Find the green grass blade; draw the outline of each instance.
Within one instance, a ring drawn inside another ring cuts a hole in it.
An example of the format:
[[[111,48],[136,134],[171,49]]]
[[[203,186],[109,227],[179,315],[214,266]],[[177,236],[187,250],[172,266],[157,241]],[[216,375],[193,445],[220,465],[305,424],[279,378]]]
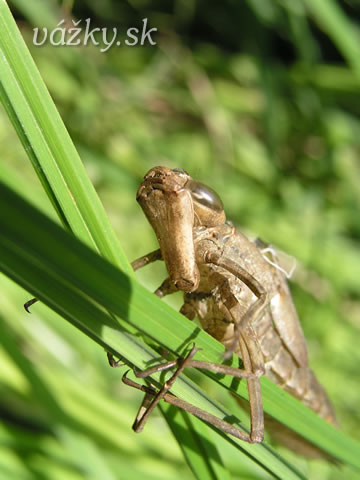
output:
[[[77,240],[6,188],[2,186],[0,190],[0,201],[6,203],[8,209],[0,211],[0,267],[2,271],[23,286],[105,348],[140,368],[144,367],[160,356],[128,332],[128,322],[151,337],[171,351],[182,353],[189,342],[193,341],[204,350],[197,357],[204,360],[218,361],[224,350],[223,346],[150,293],[134,280],[124,274]],[[277,477],[289,479],[304,478],[265,444],[255,445],[233,442],[236,446]],[[182,398],[216,415],[224,416],[229,414],[210,399],[186,377],[182,377],[175,384],[173,392]],[[94,299],[106,309],[118,314],[127,321],[118,323],[95,304]],[[225,386],[230,387],[231,379],[216,379]],[[272,384],[268,396],[273,399],[272,389],[279,390]],[[277,414],[281,416],[282,406],[277,406]],[[306,408],[301,406],[306,413]]]
[[[0,5],[0,43],[3,53],[2,57],[3,61],[0,88],[0,98],[49,197],[63,224],[85,242],[96,248],[109,260],[132,275],[132,271],[123,253],[94,190],[87,176],[79,157],[35,66],[5,3]]]
[[[119,339],[119,325],[79,293],[87,294],[107,309],[112,311],[171,351],[181,353],[189,342],[193,341],[204,350],[197,354],[198,360],[219,361],[224,347],[147,291],[135,281],[126,276],[93,252],[67,234],[41,214],[3,187],[0,193],[0,200],[9,207],[0,213],[2,255],[0,260],[2,268],[14,279],[30,290],[42,300],[68,319],[71,314],[71,321],[105,347],[125,357],[141,368],[152,358],[135,338],[129,335],[125,343],[126,335],[121,331],[123,338]],[[264,378],[262,384],[265,411],[299,433],[343,462],[360,468],[359,445],[341,432],[328,424],[299,402]],[[192,403],[204,407],[204,397],[189,387],[188,380],[185,378],[175,384],[173,392]],[[274,456],[264,445],[256,446],[242,443],[242,448],[263,464],[269,461],[274,472]],[[231,390],[231,378],[221,378],[208,374]],[[245,385],[241,385],[237,392],[242,396],[247,396]],[[17,218],[19,222],[13,222],[12,218]],[[213,412],[208,403],[206,408]],[[120,327],[126,328],[125,321]],[[32,236],[27,235],[31,229]],[[280,470],[284,468],[282,462]]]
[[[119,224],[135,226],[126,232],[127,248],[132,257],[144,252],[144,245],[151,241],[150,229],[137,213],[134,200],[135,178],[149,169],[156,158],[168,158],[170,167],[184,167],[221,193],[229,216],[234,223],[295,255],[300,264],[293,281],[293,294],[308,342],[311,363],[334,402],[340,423],[345,430],[358,436],[358,382],[356,366],[360,358],[354,345],[358,327],[359,293],[358,203],[359,198],[357,157],[359,130],[357,29],[355,3],[324,0],[308,2],[244,2],[227,2],[199,16],[193,8],[177,9],[179,27],[216,27],[216,12],[221,10],[222,23],[231,27],[237,17],[236,28],[220,29],[205,46],[200,35],[174,39],[168,46],[169,59],[161,48],[121,49],[114,48],[102,55],[95,46],[72,48],[55,48],[49,43],[42,48],[31,48],[32,26],[51,26],[65,16],[68,24],[79,19],[79,5],[46,0],[7,0],[20,13],[21,30],[73,134],[77,144],[85,147],[82,156],[96,176],[109,209],[119,212]],[[26,352],[44,348],[41,326],[69,333],[68,343],[77,357],[87,344],[91,353],[84,363],[98,375],[105,360],[103,352],[41,304],[36,305],[33,317],[26,316],[20,305],[29,297],[4,277],[1,292],[2,315],[11,330],[17,331]],[[23,155],[4,116],[0,114],[1,164],[15,164],[22,179],[14,189],[31,195],[49,209],[53,206],[41,195],[26,164],[22,169]],[[68,227],[67,215],[43,172],[42,159],[25,133],[31,133],[26,119],[19,116],[12,96],[3,87],[0,93],[26,149],[43,178],[43,184],[64,224]],[[134,11],[112,0],[103,8],[87,2],[92,23],[99,25],[111,18],[114,26],[132,25],[142,12],[141,5]],[[286,456],[309,469],[309,478],[356,478],[323,462],[306,462],[285,451]],[[303,412],[298,419],[285,400],[284,415],[288,422],[298,420],[298,428],[311,437],[317,433]],[[154,287],[164,270],[161,264],[138,275]],[[226,153],[222,134],[224,115],[233,134],[233,150]],[[100,393],[110,390],[112,378],[119,378],[119,371],[104,369],[111,382],[100,383]],[[1,381],[2,404],[12,409],[11,392]],[[116,435],[116,403],[105,427]],[[53,470],[40,469],[33,474],[37,478],[59,478]],[[158,422],[152,418],[143,436],[137,437],[129,431],[129,437],[140,443]],[[159,11],[150,3],[147,7],[150,22],[156,27]],[[274,391],[266,393],[265,409],[276,408]],[[162,18],[162,30],[172,30],[174,17]],[[0,455],[3,478],[21,478],[3,469],[3,446]],[[133,477],[130,459],[125,473],[123,460],[120,476]],[[96,392],[96,380],[85,385],[89,396]],[[12,387],[11,378],[1,357],[2,371]],[[0,28],[0,37],[15,44],[5,30]],[[29,109],[39,125],[38,112],[34,103]],[[3,57],[10,64],[14,45]],[[69,380],[78,379],[77,372],[68,369]],[[221,454],[229,444],[219,444],[215,442]],[[174,63],[185,67],[174,75]],[[97,420],[104,425],[104,414],[100,410]],[[56,376],[57,370],[51,365],[49,378]],[[82,416],[83,422],[94,418],[89,413]],[[24,93],[19,100],[27,99],[24,86],[19,84]],[[93,246],[91,233],[85,242]],[[285,398],[278,396],[278,406],[283,404]],[[80,417],[83,411],[79,408],[73,415]],[[37,325],[37,316],[42,313],[41,325]],[[58,387],[55,397],[60,398],[62,390]],[[0,38],[2,56],[6,48]],[[339,436],[340,455],[344,445]],[[154,432],[153,441],[159,440],[158,432]],[[335,47],[343,57],[344,61],[336,55]],[[120,443],[114,443],[118,455]],[[123,170],[130,174],[125,180]]]
[[[4,321],[2,325],[0,343],[9,356],[19,368],[31,386],[32,393],[41,403],[49,414],[53,425],[57,423],[61,422],[62,426],[62,436],[69,445],[69,450],[76,458],[80,459],[87,458],[86,464],[86,468],[89,474],[89,478],[105,478],[109,480],[115,480],[115,478],[109,470],[106,464],[98,453],[95,445],[92,439],[87,437],[81,432],[77,432],[78,426],[65,409],[61,407],[58,397],[51,392],[48,385],[22,352],[17,347],[14,332],[10,330]]]
[[[188,413],[165,403],[160,406],[162,414],[168,419],[168,423],[183,452],[184,456],[197,479],[202,480],[210,479],[211,480],[219,479],[224,480],[230,480],[230,476],[228,471],[225,467],[214,443],[209,440],[206,426],[198,419],[187,414]]]
[[[358,78],[360,78],[360,58],[358,50],[358,33],[355,29],[350,20],[345,14],[339,4],[333,0],[306,0],[305,3],[307,7],[317,22],[327,33],[352,68]]]
[[[102,205],[85,171],[84,167],[54,104],[11,14],[5,1],[0,0],[0,97],[5,108],[44,187],[64,224],[71,229],[73,233],[90,246],[98,251],[110,261],[131,274],[131,269],[107,218]]]

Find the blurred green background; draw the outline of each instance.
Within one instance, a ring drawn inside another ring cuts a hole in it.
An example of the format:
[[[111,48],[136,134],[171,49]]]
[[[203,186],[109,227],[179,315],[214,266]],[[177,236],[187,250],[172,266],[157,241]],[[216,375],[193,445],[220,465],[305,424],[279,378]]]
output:
[[[215,189],[223,199],[228,217],[245,234],[258,236],[297,259],[297,268],[290,284],[308,342],[311,364],[332,399],[342,428],[354,438],[360,439],[359,381],[360,277],[360,161],[360,84],[359,25],[360,1],[258,0],[211,2],[200,0],[76,1],[14,0],[9,3],[25,39],[107,211],[130,261],[158,247],[155,238],[134,198],[143,175],[154,165],[184,168],[195,178]],[[0,275],[1,333],[0,340],[0,479],[189,479],[193,477],[161,416],[154,414],[142,435],[134,435],[130,427],[141,396],[120,384],[121,372],[108,368],[104,351],[41,304],[33,307],[31,317],[21,307],[30,295]],[[1,177],[54,219],[55,214],[5,112],[0,110]],[[110,40],[116,27],[122,44],[101,52],[101,46],[57,47],[47,42],[39,48],[33,45],[33,27],[54,28],[60,20],[85,22],[90,17],[92,28],[108,28]],[[279,450],[311,479],[360,478],[356,472],[331,466],[321,461],[307,462],[279,446]],[[234,458],[225,443],[218,446],[233,478],[250,479],[270,478],[245,457]],[[144,18],[148,18],[148,28],[158,28],[152,38],[156,45],[128,46],[123,43],[128,27],[142,28]],[[149,289],[155,289],[166,275],[163,265],[153,265],[137,276]],[[83,435],[62,418],[63,413],[82,427]],[[176,308],[181,304],[179,296],[169,300]],[[53,406],[54,398],[62,413]]]

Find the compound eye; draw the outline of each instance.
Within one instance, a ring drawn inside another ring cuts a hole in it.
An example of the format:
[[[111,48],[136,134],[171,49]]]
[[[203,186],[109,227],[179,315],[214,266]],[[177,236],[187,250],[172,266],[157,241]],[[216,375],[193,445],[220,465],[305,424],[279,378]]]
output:
[[[223,204],[218,194],[212,189],[201,183],[192,180],[187,183],[185,187],[189,189],[194,200],[202,205],[210,208],[216,211],[220,212],[224,210]]]
[[[181,175],[188,176],[190,175],[183,169],[181,168],[174,168],[176,169],[172,169],[172,171]]]

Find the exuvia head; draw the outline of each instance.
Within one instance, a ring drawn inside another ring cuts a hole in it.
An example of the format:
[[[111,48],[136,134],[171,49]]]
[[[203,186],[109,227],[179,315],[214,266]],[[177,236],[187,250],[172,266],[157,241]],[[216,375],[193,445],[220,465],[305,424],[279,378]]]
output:
[[[179,192],[184,190],[190,194],[194,217],[193,225],[210,227],[223,224],[226,220],[223,204],[221,198],[213,189],[202,183],[194,180],[185,170],[180,168],[172,169],[160,166],[152,168],[145,176],[144,181],[138,192],[137,198],[142,204],[140,192],[143,196],[144,190],[144,185],[151,185],[152,189],[172,190],[174,193]]]
[[[195,290],[199,284],[200,276],[195,259],[195,253],[193,237],[193,226],[200,226],[211,227],[223,224],[226,221],[222,203],[218,196],[212,189],[194,180],[182,169],[171,169],[167,167],[159,166],[152,169],[145,175],[144,180],[137,191],[137,199],[154,230],[158,239],[163,258],[166,264],[170,279],[178,289],[190,292]]]

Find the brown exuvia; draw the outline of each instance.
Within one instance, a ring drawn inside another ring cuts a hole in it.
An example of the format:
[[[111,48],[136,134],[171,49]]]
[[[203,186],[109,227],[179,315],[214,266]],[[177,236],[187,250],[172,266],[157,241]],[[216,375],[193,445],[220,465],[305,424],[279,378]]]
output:
[[[137,431],[141,430],[148,416],[160,398],[183,408],[226,431],[248,442],[262,442],[264,430],[264,418],[259,377],[265,375],[328,421],[337,425],[333,409],[324,390],[309,367],[306,343],[284,274],[277,264],[273,252],[264,253],[264,245],[257,241],[252,242],[227,222],[221,200],[212,189],[192,179],[184,170],[158,166],[147,173],[138,190],[137,199],[155,232],[161,249],[133,262],[133,268],[137,269],[155,260],[164,259],[169,276],[155,293],[161,297],[179,290],[184,291],[184,303],[180,312],[190,319],[198,317],[204,330],[226,346],[226,357],[236,353],[243,360],[244,370],[192,360],[196,350],[195,346],[186,359],[164,364],[160,368],[169,368],[177,364],[178,368],[172,379],[157,394],[151,386],[142,388],[146,393],[146,401],[140,410],[134,427]],[[239,431],[234,427],[174,397],[168,390],[185,366],[204,368],[245,378],[248,384],[251,421],[251,434]],[[269,418],[266,423],[275,437],[297,451],[309,456],[322,456],[318,449],[290,430]],[[150,370],[136,375],[141,376],[149,375]],[[125,383],[136,385],[125,377]]]

